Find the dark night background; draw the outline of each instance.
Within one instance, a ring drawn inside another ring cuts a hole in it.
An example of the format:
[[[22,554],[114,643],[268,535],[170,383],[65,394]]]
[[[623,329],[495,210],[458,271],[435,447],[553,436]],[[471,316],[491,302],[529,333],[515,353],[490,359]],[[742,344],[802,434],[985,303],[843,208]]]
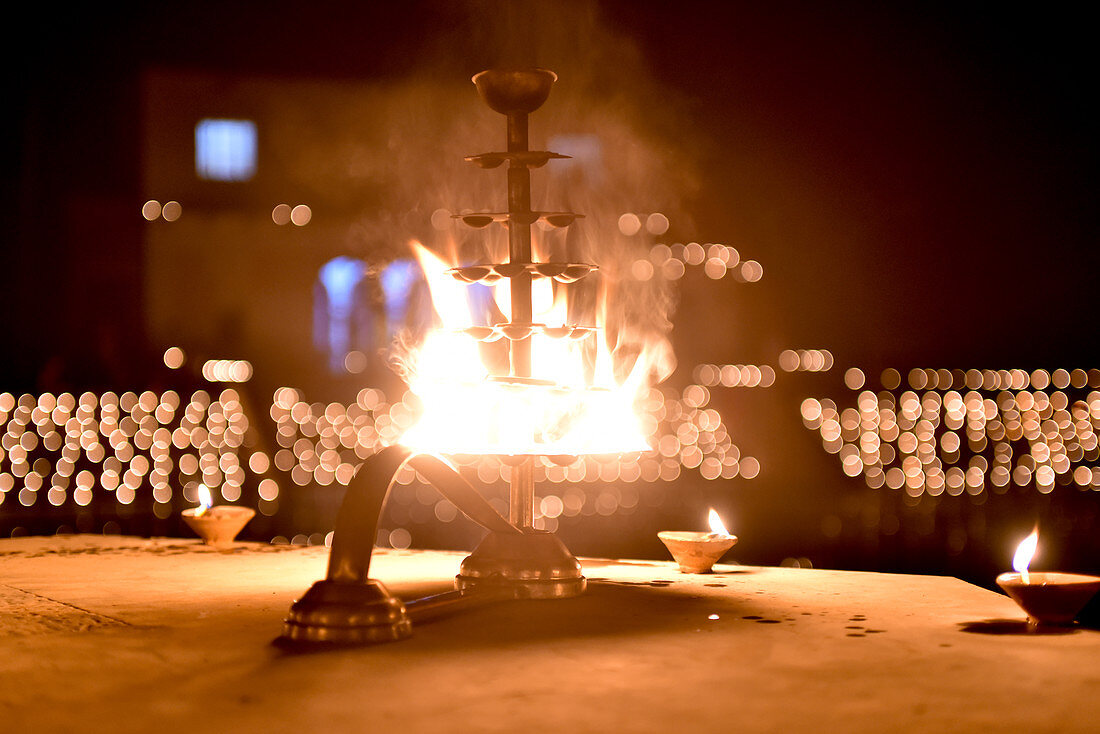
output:
[[[377,80],[420,74],[461,83],[521,47],[539,64],[554,69],[554,47],[542,43],[544,25],[594,13],[607,31],[632,40],[653,89],[664,90],[662,115],[695,154],[700,186],[687,194],[698,240],[729,242],[764,263],[765,279],[730,296],[721,308],[738,327],[716,344],[692,338],[691,315],[707,312],[698,292],[683,292],[674,336],[681,365],[720,360],[765,364],[787,347],[828,347],[837,358],[837,370],[778,383],[770,398],[745,397],[735,434],[773,473],[736,501],[743,562],[778,563],[784,556],[811,556],[817,565],[928,570],[981,578],[1008,555],[970,565],[908,549],[812,541],[823,506],[842,505],[867,489],[847,478],[798,421],[797,404],[808,395],[843,395],[842,369],[858,365],[873,384],[884,368],[1096,368],[1097,214],[1097,124],[1091,109],[1097,63],[1091,23],[1072,5],[1021,6],[853,3],[596,2],[592,3],[189,3],[179,6],[30,13],[20,31],[36,41],[10,60],[3,172],[4,353],[0,390],[34,392],[50,356],[103,354],[107,338],[143,356],[123,367],[126,385],[112,385],[107,367],[88,356],[86,388],[133,389],[161,351],[143,338],[141,272],[139,73],[150,67],[194,68],[249,75]],[[653,541],[593,542],[561,532],[578,553],[660,554]],[[1035,513],[1080,514],[1080,503],[1058,512],[1021,498],[1018,523],[1007,506],[986,509],[1016,530],[1031,527]],[[80,277],[88,264],[107,260],[120,275],[106,296]],[[1062,565],[1098,571],[1095,539],[1077,539]],[[768,528],[769,540],[754,540],[752,528]],[[493,44],[503,30],[515,43]]]

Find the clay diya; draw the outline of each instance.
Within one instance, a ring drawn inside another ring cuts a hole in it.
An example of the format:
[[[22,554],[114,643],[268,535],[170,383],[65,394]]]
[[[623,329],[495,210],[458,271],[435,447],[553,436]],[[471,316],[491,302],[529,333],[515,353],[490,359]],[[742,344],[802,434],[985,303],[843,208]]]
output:
[[[199,535],[204,544],[221,548],[231,545],[236,537],[256,513],[252,508],[225,505],[213,506],[211,493],[205,485],[199,484],[200,507],[183,510],[182,517],[191,529]]]
[[[667,548],[683,573],[708,573],[715,563],[737,542],[737,537],[728,532],[716,512],[711,508],[709,515],[710,532],[676,531],[661,531],[657,535]]]
[[[1019,544],[1013,562],[1014,572],[1000,574],[995,581],[1028,615],[1029,623],[1035,625],[1071,625],[1082,608],[1100,589],[1100,577],[1079,574],[1055,572],[1030,572],[1028,567],[1037,550],[1038,534],[1037,529]]]

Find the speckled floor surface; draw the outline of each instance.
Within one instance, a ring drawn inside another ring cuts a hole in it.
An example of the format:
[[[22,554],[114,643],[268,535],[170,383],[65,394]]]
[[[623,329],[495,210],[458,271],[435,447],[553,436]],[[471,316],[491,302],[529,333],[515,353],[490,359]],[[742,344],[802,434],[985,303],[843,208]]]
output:
[[[799,569],[720,566],[708,575],[681,575],[670,562],[584,560],[589,592],[568,600],[508,602],[468,609],[415,627],[410,640],[370,647],[291,655],[273,644],[290,603],[325,573],[327,549],[240,544],[223,554],[189,540],[74,536],[0,540],[0,729],[15,732],[306,732],[452,732],[915,731],[1095,732],[1100,718],[1100,631],[1073,628],[1058,634],[1025,634],[1020,611],[1008,598],[950,578]],[[372,573],[405,599],[448,589],[464,553],[380,550]]]

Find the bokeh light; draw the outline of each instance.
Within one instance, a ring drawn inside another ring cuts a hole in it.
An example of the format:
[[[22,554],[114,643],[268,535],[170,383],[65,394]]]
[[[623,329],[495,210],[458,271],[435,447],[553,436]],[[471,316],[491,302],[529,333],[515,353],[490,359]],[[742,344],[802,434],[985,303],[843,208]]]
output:
[[[850,477],[862,476],[869,487],[902,490],[915,499],[922,495],[979,496],[986,492],[1002,494],[1012,485],[1047,495],[1061,486],[1097,490],[1095,465],[1100,459],[1097,436],[1100,425],[1100,391],[1091,388],[1090,373],[1085,370],[958,370],[915,368],[907,370],[903,389],[901,371],[890,367],[882,372],[882,392],[863,390],[862,374],[851,380],[852,369],[845,374],[845,383],[856,394],[856,407],[842,409],[829,399],[808,398],[802,402],[800,412],[804,427],[819,433],[824,450],[839,456],[842,471]],[[792,368],[799,354],[785,353],[780,362]]]

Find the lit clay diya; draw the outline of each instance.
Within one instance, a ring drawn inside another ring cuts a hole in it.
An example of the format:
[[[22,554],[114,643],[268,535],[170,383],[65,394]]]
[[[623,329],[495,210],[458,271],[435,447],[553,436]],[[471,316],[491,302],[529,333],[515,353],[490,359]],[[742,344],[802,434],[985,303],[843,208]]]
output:
[[[209,491],[204,485],[200,485],[200,507],[184,510],[181,514],[184,520],[193,531],[200,536],[204,544],[216,547],[225,547],[231,545],[236,537],[256,513],[252,508],[222,505],[213,506]]]
[[[667,548],[683,573],[708,573],[713,566],[737,541],[737,537],[728,533],[716,512],[712,509],[710,515],[711,532],[676,531],[661,531],[657,535]]]
[[[1028,567],[1036,551],[1038,543],[1038,533],[1036,529],[1019,544],[1012,563],[1017,572],[1002,573],[996,579],[996,583],[1027,613],[1030,624],[1059,625],[1070,625],[1081,610],[1100,589],[1100,577],[1080,574],[1056,572],[1029,572]]]
[[[1079,612],[1100,589],[1100,577],[1060,572],[1030,572],[1025,582],[1022,574],[1010,572],[999,575],[996,579],[997,584],[1027,613],[1030,621],[1040,624],[1057,625],[1070,625]]]

